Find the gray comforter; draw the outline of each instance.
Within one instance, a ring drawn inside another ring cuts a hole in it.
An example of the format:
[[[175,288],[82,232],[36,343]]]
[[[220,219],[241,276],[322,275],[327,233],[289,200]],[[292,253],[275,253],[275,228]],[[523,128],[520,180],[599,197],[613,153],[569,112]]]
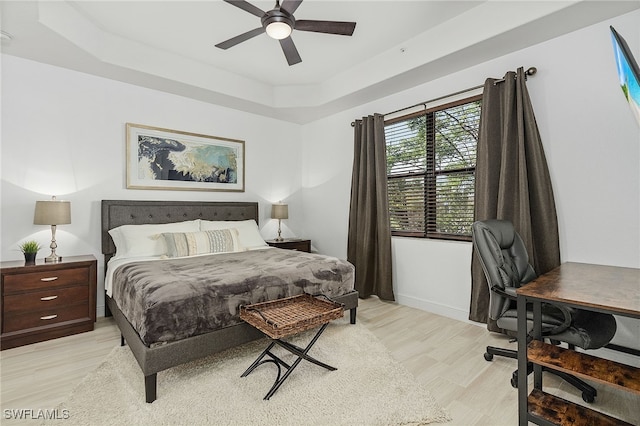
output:
[[[304,292],[312,294],[322,293],[330,297],[342,295],[352,291],[354,286],[354,267],[348,262],[327,256],[273,248],[254,251],[149,261],[142,261],[125,264],[114,271],[113,282],[113,298],[146,345],[183,339],[240,323],[239,306],[296,295]]]

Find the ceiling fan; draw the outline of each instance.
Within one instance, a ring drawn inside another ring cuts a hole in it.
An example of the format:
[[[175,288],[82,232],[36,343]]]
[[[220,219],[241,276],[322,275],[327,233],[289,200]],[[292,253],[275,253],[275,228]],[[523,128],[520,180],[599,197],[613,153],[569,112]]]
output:
[[[260,18],[262,26],[215,45],[217,47],[225,50],[259,35],[265,32],[271,37],[279,41],[287,61],[290,66],[302,61],[291,36],[292,30],[306,31],[351,36],[357,23],[351,22],[308,20],[296,20],[293,15],[303,0],[284,0],[281,6],[278,0],[274,8],[266,12],[244,0],[223,0]]]

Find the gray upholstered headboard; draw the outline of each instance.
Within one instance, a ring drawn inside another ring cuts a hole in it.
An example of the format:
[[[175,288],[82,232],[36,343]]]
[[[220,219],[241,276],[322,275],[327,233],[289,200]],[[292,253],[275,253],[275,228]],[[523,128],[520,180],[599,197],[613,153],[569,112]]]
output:
[[[115,254],[115,246],[108,231],[122,225],[149,224],[159,224],[199,219],[208,220],[240,220],[255,219],[258,224],[258,202],[210,202],[188,201],[151,201],[129,200],[102,200],[102,252],[105,256],[105,263]]]

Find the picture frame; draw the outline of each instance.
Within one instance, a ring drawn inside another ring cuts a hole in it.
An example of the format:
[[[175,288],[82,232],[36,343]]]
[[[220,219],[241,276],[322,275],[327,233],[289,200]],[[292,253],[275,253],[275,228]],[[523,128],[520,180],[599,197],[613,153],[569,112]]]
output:
[[[190,190],[195,191],[226,191],[245,192],[245,158],[244,141],[131,123],[126,123],[126,189]]]

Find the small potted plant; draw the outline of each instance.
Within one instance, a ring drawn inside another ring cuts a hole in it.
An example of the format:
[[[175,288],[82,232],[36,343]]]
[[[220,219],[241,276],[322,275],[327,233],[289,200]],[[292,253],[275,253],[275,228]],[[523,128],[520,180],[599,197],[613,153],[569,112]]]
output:
[[[36,256],[41,247],[37,241],[33,240],[29,240],[22,243],[18,246],[20,250],[24,254],[25,258],[25,265],[31,265],[35,264]]]

